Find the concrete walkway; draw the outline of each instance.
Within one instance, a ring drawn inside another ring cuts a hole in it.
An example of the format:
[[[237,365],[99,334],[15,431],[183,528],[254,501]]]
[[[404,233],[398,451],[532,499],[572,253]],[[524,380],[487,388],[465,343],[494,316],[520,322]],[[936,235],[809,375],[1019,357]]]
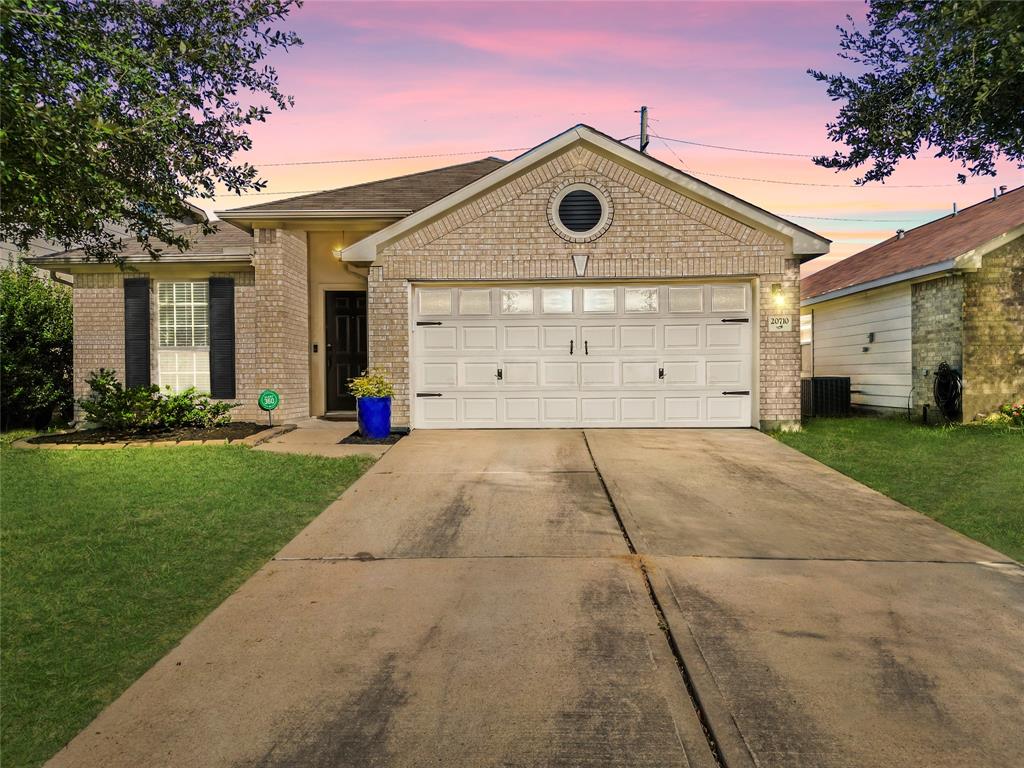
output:
[[[337,421],[315,418],[311,418],[298,423],[296,428],[259,445],[256,450],[280,453],[293,453],[334,457],[343,457],[360,454],[378,457],[390,450],[391,445],[377,445],[339,444],[339,441],[353,434],[357,429],[357,423],[353,421]]]
[[[53,759],[56,766],[715,766],[711,741],[729,766],[1011,765],[1023,751],[1024,571],[996,553],[947,530],[754,431],[617,431],[417,432],[398,443],[368,473]]]

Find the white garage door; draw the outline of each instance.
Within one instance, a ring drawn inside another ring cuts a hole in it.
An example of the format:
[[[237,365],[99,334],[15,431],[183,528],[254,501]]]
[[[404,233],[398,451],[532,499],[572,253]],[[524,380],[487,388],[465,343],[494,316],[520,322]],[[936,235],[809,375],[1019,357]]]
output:
[[[748,427],[752,422],[751,393],[752,367],[751,289],[746,283],[694,285],[627,285],[459,287],[417,287],[413,294],[412,367],[413,425],[418,428],[697,426]]]

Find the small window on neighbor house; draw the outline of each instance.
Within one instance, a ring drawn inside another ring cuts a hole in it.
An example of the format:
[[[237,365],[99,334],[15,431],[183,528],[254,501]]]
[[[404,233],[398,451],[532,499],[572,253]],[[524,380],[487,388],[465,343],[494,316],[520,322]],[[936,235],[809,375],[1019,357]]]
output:
[[[800,315],[800,343],[803,345],[812,343],[813,335],[813,315],[809,313]]]
[[[204,392],[210,392],[208,293],[208,283],[204,281],[189,282],[159,283],[157,287],[158,315],[158,383],[162,388],[167,387],[176,392],[192,387]]]

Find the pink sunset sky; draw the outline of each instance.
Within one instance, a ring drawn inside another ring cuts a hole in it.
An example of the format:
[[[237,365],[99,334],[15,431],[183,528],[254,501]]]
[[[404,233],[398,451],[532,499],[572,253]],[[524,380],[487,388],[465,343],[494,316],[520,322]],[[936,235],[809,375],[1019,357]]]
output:
[[[808,155],[832,151],[824,130],[837,108],[805,69],[854,72],[852,64],[838,58],[837,27],[848,13],[861,22],[866,6],[858,2],[497,3],[312,2],[293,13],[287,25],[303,38],[305,46],[273,57],[283,89],[295,97],[295,107],[252,129],[254,148],[248,156],[268,182],[267,193],[242,197],[224,195],[207,208],[224,209],[438,167],[493,154],[508,159],[581,121],[619,139],[638,133],[638,107],[648,105],[653,133],[649,150],[657,158],[834,240],[831,257],[817,260],[810,270],[950,211],[954,201],[962,208],[992,195],[993,186],[1024,184],[1024,173],[1008,162],[1000,165],[1000,176],[956,183],[957,166],[929,155],[903,164],[888,184],[854,188],[855,173],[838,174],[812,165]],[[661,141],[660,137],[801,155],[791,156],[736,152]],[[292,163],[418,155],[430,157],[359,162],[301,164]]]

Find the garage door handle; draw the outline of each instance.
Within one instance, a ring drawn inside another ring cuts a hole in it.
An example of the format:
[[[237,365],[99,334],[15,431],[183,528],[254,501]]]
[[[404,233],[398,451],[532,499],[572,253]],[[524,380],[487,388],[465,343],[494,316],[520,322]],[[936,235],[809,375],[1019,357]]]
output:
[[[658,371],[658,378],[660,379],[664,379],[665,377],[665,373],[664,368],[659,368]]]
[[[585,355],[589,355],[589,343],[586,339],[584,343],[585,347]]]
[[[415,397],[422,398],[442,397],[442,393],[417,393]]]
[[[750,395],[750,390],[741,390],[739,391],[724,391],[720,394],[725,395]]]
[[[574,353],[574,340],[570,340],[570,348],[569,350],[571,357]]]
[[[502,367],[497,369],[496,377],[499,381],[503,379],[503,371]]]
[[[724,318],[720,321],[723,323],[748,323],[750,319],[746,318]]]

